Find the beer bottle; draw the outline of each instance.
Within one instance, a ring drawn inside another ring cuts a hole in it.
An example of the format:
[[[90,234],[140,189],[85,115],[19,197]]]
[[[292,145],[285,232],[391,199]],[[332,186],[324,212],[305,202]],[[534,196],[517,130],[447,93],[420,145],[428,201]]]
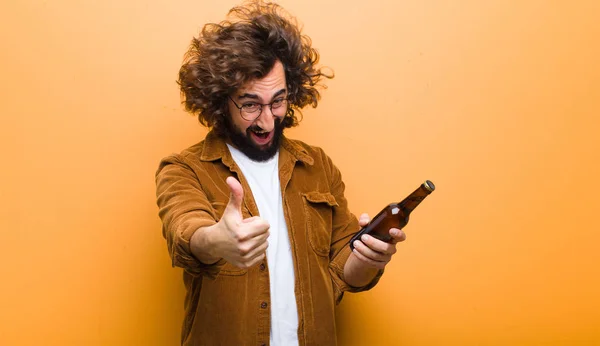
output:
[[[391,239],[389,232],[391,228],[403,229],[409,221],[410,214],[435,188],[434,184],[427,179],[423,184],[399,203],[391,203],[382,210],[364,227],[355,235],[351,239],[349,244],[352,250],[354,250],[354,241],[359,239],[363,234],[367,234],[388,243]]]

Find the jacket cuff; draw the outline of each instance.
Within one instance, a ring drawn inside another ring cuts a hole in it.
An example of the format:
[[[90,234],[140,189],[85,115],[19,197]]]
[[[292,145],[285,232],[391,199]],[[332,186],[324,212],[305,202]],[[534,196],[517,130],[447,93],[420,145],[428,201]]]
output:
[[[211,220],[192,220],[182,222],[176,229],[170,252],[172,260],[172,266],[182,267],[187,272],[196,276],[207,276],[214,279],[219,274],[221,267],[225,264],[225,260],[221,259],[213,264],[206,264],[197,259],[191,252],[190,244],[190,240],[193,234],[200,228],[213,225],[215,222]]]
[[[373,279],[368,283],[360,287],[355,287],[346,283],[344,276],[344,267],[347,260],[351,253],[349,246],[345,246],[330,264],[330,271],[332,271],[332,276],[334,293],[335,303],[339,304],[343,297],[344,292],[359,292],[369,290],[377,284],[383,274],[384,270],[383,269],[379,270]]]

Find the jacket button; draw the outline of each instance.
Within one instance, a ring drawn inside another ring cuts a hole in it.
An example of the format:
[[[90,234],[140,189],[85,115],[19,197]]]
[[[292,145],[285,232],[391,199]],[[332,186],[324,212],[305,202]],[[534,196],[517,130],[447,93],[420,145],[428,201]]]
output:
[[[266,309],[268,305],[268,303],[266,302],[262,302],[260,306],[261,306],[262,309]]]
[[[265,271],[266,267],[267,266],[263,263],[261,263],[259,267],[260,271]]]

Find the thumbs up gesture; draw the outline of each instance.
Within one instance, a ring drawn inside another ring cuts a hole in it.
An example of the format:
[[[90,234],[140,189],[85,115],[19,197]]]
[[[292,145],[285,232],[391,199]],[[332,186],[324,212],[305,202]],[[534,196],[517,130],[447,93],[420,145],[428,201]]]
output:
[[[240,268],[248,268],[262,261],[265,257],[265,252],[268,245],[267,241],[270,225],[260,217],[252,217],[244,219],[242,215],[242,207],[244,192],[240,182],[233,177],[228,177],[226,181],[230,191],[230,199],[219,222],[213,226],[198,230],[190,240],[197,246],[193,246],[192,251],[202,262],[209,263],[214,261],[206,262],[202,259],[217,259],[222,258]],[[199,237],[204,236],[204,241],[195,239],[197,232]]]

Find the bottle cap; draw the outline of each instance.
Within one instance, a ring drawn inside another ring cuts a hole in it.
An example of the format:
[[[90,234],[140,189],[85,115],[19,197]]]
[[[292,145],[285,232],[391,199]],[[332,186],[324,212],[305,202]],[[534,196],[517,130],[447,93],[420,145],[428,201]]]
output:
[[[423,184],[424,188],[429,192],[431,192],[435,190],[435,186],[430,180],[426,180]]]

